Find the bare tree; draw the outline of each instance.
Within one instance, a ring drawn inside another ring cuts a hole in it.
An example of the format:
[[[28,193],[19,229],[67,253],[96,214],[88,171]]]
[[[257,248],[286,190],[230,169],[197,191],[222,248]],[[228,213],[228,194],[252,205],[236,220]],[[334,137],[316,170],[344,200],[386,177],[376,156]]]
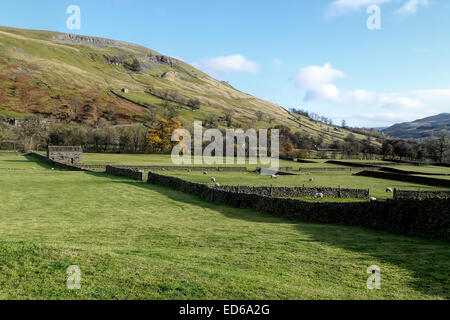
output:
[[[48,135],[47,129],[44,121],[42,117],[37,115],[33,115],[25,120],[20,127],[20,137],[23,142],[24,147],[25,151],[32,151],[41,144],[44,143]]]
[[[227,124],[227,127],[231,127],[232,125],[232,121],[233,111],[231,110],[227,110],[225,113],[225,120]]]
[[[200,100],[196,98],[193,98],[189,99],[189,100],[187,104],[188,104],[188,105],[192,110],[193,111],[200,109]]]
[[[256,114],[258,121],[262,121],[263,119],[264,114],[263,112],[259,110],[259,111],[256,112]]]

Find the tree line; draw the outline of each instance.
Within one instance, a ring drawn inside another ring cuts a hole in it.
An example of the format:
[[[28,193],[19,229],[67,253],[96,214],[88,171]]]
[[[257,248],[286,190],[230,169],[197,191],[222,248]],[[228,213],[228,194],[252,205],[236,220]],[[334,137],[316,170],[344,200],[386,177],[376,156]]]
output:
[[[169,153],[173,145],[170,139],[172,132],[176,129],[183,128],[183,123],[174,117],[166,119],[162,118],[151,125],[134,125],[110,126],[106,124],[94,127],[85,124],[56,122],[38,115],[33,115],[26,119],[16,126],[0,125],[0,149],[10,149],[27,151],[36,150],[45,150],[48,145],[76,146],[81,145],[86,152],[107,152],[140,153],[152,152],[161,153]],[[362,154],[367,156],[380,155],[387,159],[426,161],[445,163],[450,163],[450,134],[444,130],[435,136],[422,140],[384,139],[381,147],[374,143],[374,138],[369,136],[364,140],[358,140],[352,132],[342,140],[335,140],[330,143],[325,141],[323,134],[313,136],[304,132],[294,131],[284,125],[276,125],[268,129],[278,129],[280,134],[280,154],[287,157],[296,158],[306,158],[309,150],[315,150],[325,157],[325,149],[338,152],[345,157],[357,157]],[[217,128],[219,121],[225,121],[230,128],[232,124],[232,113],[221,118],[213,117],[206,121],[206,128]],[[186,130],[193,131],[188,126]]]

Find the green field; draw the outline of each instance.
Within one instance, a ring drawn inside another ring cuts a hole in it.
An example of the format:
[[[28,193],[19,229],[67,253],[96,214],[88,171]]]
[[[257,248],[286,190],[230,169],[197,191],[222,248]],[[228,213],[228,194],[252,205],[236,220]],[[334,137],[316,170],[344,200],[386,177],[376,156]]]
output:
[[[202,172],[194,171],[190,172],[184,171],[166,171],[161,173],[177,177],[194,182],[203,183],[211,183],[209,179],[213,176],[220,185],[228,185],[275,186],[295,186],[316,187],[326,187],[364,189],[370,189],[371,196],[381,199],[392,198],[392,193],[386,193],[386,187],[396,188],[403,190],[444,190],[447,188],[430,186],[405,182],[395,181],[359,176],[352,176],[350,172],[339,172],[327,171],[300,173],[292,176],[280,176],[276,179],[271,179],[271,176],[257,174],[252,172],[210,172],[205,176]],[[314,182],[308,182],[311,177]]]
[[[94,153],[83,153],[83,164],[88,165],[125,165],[148,166],[174,166],[170,155],[161,154],[116,154]],[[325,163],[325,160],[318,161],[317,163],[300,163],[292,161],[283,160],[279,160],[280,167],[293,167],[294,169],[305,168],[338,167],[346,167],[339,165]],[[260,165],[250,164],[247,157],[244,164],[238,164],[236,159],[234,166],[245,166],[252,170]],[[224,159],[224,165],[216,164],[202,166],[227,166]],[[192,157],[193,161],[194,157]]]
[[[0,299],[264,299],[449,299],[450,246],[445,242],[389,234],[353,227],[301,223],[256,212],[206,202],[196,197],[169,189],[100,173],[72,172],[52,170],[46,165],[30,158],[9,156],[0,158],[0,168],[23,169],[15,171],[0,170]],[[381,267],[382,289],[373,291],[366,289],[366,268],[372,264]],[[78,265],[82,273],[81,290],[71,291],[66,288],[66,268],[71,265]]]

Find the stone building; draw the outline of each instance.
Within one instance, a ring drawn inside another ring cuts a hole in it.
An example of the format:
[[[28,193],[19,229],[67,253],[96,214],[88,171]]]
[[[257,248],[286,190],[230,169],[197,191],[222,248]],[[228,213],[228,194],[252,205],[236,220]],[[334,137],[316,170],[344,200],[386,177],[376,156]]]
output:
[[[82,164],[82,156],[83,152],[81,146],[49,146],[47,150],[47,158],[51,160],[71,164]]]

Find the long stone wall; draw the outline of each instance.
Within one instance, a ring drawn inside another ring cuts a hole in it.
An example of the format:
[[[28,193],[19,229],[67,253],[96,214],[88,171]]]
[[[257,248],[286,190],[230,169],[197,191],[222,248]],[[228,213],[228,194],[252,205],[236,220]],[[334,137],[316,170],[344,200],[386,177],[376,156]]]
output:
[[[110,166],[106,166],[106,173],[118,176],[130,178],[135,180],[142,181],[143,179],[143,172],[125,168],[122,168]]]
[[[77,166],[75,166],[59,162],[49,159],[43,155],[32,152],[25,155],[30,156],[38,159],[47,163],[51,166],[55,168],[71,171],[85,171],[85,170]]]
[[[393,168],[385,167],[381,167],[380,170],[385,172],[389,172],[393,173],[411,175],[417,175],[436,176],[449,176],[449,174],[443,173],[431,173],[415,171],[402,170]]]
[[[415,183],[441,187],[450,187],[450,180],[426,177],[409,175],[401,174],[376,171],[363,171],[356,174],[356,175],[361,176],[371,177],[398,181]]]
[[[255,194],[272,197],[292,198],[299,197],[314,197],[315,194],[322,193],[325,198],[337,198],[360,199],[369,199],[369,190],[359,189],[321,188],[286,187],[257,186],[221,186],[216,188],[218,190],[237,193]]]
[[[184,171],[188,170],[193,171],[247,171],[247,167],[206,167],[184,166],[139,166],[129,165],[125,166],[121,165],[117,165],[116,168],[128,169],[137,170],[155,170],[178,171]]]
[[[438,199],[449,199],[450,197],[450,191],[441,190],[435,191],[419,191],[401,190],[395,189],[394,192],[394,199],[415,199],[420,200],[437,198]]]
[[[256,194],[240,193],[213,187],[204,184],[194,183],[177,178],[153,173],[149,173],[148,183],[166,186],[176,190],[196,195],[204,199],[218,203],[230,205],[241,208],[247,208],[265,212],[278,216],[296,219],[301,221],[332,224],[339,224],[365,227],[377,230],[409,235],[445,239],[450,240],[450,199],[405,200],[403,199],[368,202],[334,203],[324,202],[320,203],[291,199],[285,199]]]
[[[374,167],[314,167],[302,168],[303,167],[299,168],[299,171],[303,171],[307,172],[312,171],[320,171],[327,172],[325,171],[336,172],[340,172],[340,171],[344,172],[348,172],[366,170],[379,170],[378,168]]]

